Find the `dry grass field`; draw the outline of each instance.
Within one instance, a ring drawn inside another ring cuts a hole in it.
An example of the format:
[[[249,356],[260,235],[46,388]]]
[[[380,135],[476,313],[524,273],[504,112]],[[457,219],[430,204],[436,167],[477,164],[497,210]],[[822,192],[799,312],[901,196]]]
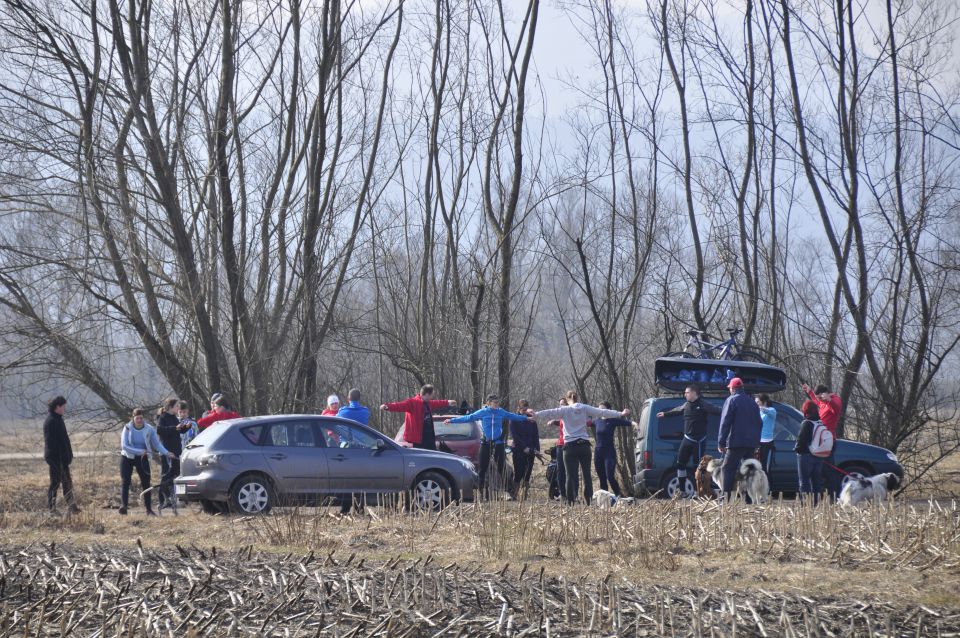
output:
[[[531,498],[524,502],[495,501],[451,507],[438,514],[412,514],[375,506],[362,515],[340,517],[334,508],[283,508],[265,517],[207,516],[194,507],[148,519],[138,505],[124,518],[117,514],[119,483],[116,455],[81,457],[73,466],[83,511],[79,516],[57,517],[44,513],[46,468],[42,461],[3,461],[0,486],[0,635],[114,636],[125,635],[338,635],[532,635],[960,636],[960,509],[952,499],[923,501],[916,496],[848,512],[828,505],[813,508],[785,500],[766,507],[646,500],[621,508],[565,507],[547,500],[543,469],[538,466]]]

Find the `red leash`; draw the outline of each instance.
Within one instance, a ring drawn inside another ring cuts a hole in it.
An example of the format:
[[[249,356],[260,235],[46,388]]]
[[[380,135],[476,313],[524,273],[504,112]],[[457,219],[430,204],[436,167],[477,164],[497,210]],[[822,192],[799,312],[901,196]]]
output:
[[[829,463],[825,461],[823,461],[824,465],[828,466],[828,467],[833,469],[848,477],[851,476],[851,473],[844,470]]]

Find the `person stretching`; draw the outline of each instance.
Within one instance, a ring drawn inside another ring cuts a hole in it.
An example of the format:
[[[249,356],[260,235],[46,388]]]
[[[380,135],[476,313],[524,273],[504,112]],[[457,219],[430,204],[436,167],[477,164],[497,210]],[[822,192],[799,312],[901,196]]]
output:
[[[500,407],[499,398],[496,394],[489,394],[486,399],[486,406],[470,414],[447,419],[443,423],[467,423],[473,421],[480,421],[482,436],[478,471],[480,494],[486,494],[486,482],[489,465],[492,455],[497,466],[499,480],[496,489],[503,489],[505,462],[504,432],[503,425],[504,420],[523,422],[528,420],[527,416],[509,412]]]
[[[579,488],[579,476],[582,470],[584,481],[584,497],[587,505],[591,503],[593,492],[590,463],[591,457],[590,443],[587,428],[588,417],[599,418],[628,418],[631,412],[626,409],[621,412],[593,407],[579,402],[577,392],[572,390],[564,395],[569,405],[535,412],[531,410],[528,415],[538,420],[563,419],[564,428],[563,464],[566,474],[566,484],[565,493],[568,504],[575,504]]]
[[[594,429],[596,445],[594,453],[594,465],[599,481],[601,489],[611,491],[618,497],[622,496],[622,492],[616,477],[617,467],[616,450],[614,440],[615,428],[634,425],[629,419],[619,418],[603,418],[593,420],[592,425]],[[607,402],[601,402],[597,406],[602,409],[610,409],[611,405]]]
[[[707,436],[708,416],[712,414],[718,416],[721,412],[720,408],[702,399],[699,386],[692,383],[685,388],[684,395],[686,402],[673,409],[657,413],[657,418],[662,418],[683,415],[684,426],[683,437],[678,451],[676,470],[680,493],[693,498],[694,492],[687,493],[685,489],[688,466],[696,467],[704,453],[704,444]]]

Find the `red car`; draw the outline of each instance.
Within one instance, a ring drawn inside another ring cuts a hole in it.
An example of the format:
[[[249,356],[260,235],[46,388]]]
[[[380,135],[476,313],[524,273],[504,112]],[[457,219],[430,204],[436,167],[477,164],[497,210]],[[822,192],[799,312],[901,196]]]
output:
[[[450,418],[455,415],[435,415],[433,419],[437,445],[437,449],[445,451],[444,445],[453,453],[469,460],[476,465],[479,464],[479,454],[482,437],[479,421],[464,423],[445,424],[444,420]],[[404,429],[402,425],[394,440],[402,443]]]

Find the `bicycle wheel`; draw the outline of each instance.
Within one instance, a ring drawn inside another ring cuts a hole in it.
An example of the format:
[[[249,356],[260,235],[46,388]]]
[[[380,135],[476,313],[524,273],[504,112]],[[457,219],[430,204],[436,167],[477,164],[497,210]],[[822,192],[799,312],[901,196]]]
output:
[[[673,352],[669,352],[661,356],[668,358],[685,358],[694,359],[698,357],[688,352],[684,351],[677,351]]]
[[[754,351],[748,350],[740,350],[734,359],[740,361],[767,364],[768,360],[765,357]]]

